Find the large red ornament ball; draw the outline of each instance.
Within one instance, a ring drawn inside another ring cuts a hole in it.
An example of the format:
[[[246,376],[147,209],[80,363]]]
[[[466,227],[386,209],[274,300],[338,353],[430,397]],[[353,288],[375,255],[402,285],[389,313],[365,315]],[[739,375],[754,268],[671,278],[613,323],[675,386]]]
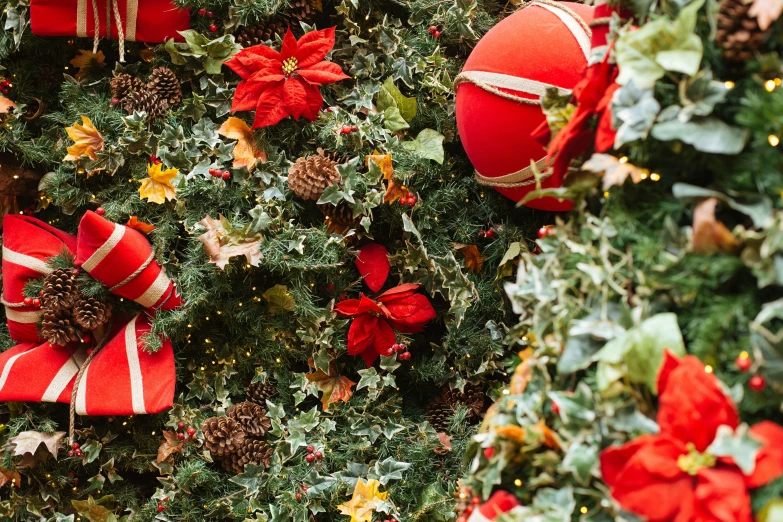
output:
[[[535,2],[500,22],[481,39],[469,57],[457,81],[456,114],[459,133],[465,149],[475,169],[480,182],[491,185],[503,183],[507,186],[494,186],[500,193],[517,202],[536,187],[533,176],[520,181],[527,173],[519,173],[533,162],[542,160],[547,152],[531,134],[546,120],[538,101],[548,86],[556,86],[563,93],[572,89],[583,76],[590,50],[589,22],[593,19],[593,7],[569,2],[558,2],[563,8],[547,3]],[[532,208],[557,211],[570,210],[571,202],[548,198],[539,198],[525,204]],[[556,186],[552,179],[542,181],[543,189]]]

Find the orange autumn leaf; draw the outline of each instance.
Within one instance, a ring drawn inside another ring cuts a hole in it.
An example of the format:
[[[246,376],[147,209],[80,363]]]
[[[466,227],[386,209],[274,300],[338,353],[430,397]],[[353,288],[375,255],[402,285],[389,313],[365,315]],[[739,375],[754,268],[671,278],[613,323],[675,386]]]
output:
[[[393,203],[402,198],[407,197],[409,193],[408,189],[404,185],[398,184],[393,175],[394,173],[391,154],[373,154],[366,156],[366,162],[369,167],[370,162],[374,162],[382,171],[384,179],[388,182],[386,191],[384,195],[384,203]]]
[[[218,130],[218,134],[227,138],[237,140],[233,153],[234,158],[233,167],[238,168],[245,167],[249,170],[253,169],[259,159],[263,162],[266,162],[266,153],[257,149],[255,143],[252,130],[241,118],[229,117],[221,126]]]
[[[353,394],[352,388],[356,383],[344,376],[339,375],[334,360],[329,364],[329,373],[327,374],[317,368],[315,372],[306,374],[306,378],[311,382],[315,383],[318,388],[323,394],[321,399],[322,405],[324,411],[328,409],[329,405],[341,401],[347,403]]]
[[[16,108],[17,104],[10,99],[4,96],[0,95],[0,114],[4,114],[8,113],[11,108]]]
[[[533,351],[531,347],[519,352],[519,356],[523,361],[516,367],[510,383],[510,393],[513,395],[518,395],[523,393],[533,376],[533,371],[531,363],[530,365]]]
[[[21,479],[21,475],[15,470],[7,470],[0,467],[0,487],[8,483],[11,486],[20,487]]]
[[[173,454],[182,450],[184,442],[178,440],[175,432],[167,430],[163,432],[164,439],[158,449],[157,458],[157,462],[160,463],[168,459]]]
[[[717,252],[736,253],[741,247],[741,241],[729,231],[725,225],[716,218],[715,213],[718,200],[714,198],[709,198],[696,205],[693,214],[693,230],[692,251],[701,254],[711,254]]]
[[[484,258],[480,253],[476,245],[471,245],[456,243],[454,245],[457,250],[461,253],[465,260],[465,265],[471,272],[476,273],[480,272],[483,266]]]
[[[513,441],[519,444],[524,444],[525,440],[525,431],[522,427],[514,425],[506,425],[498,427],[495,431],[497,436]]]
[[[554,449],[560,449],[561,447],[556,434],[545,423],[542,418],[537,424],[530,428],[539,435],[543,444],[548,447]]]
[[[126,225],[131,228],[135,229],[141,232],[146,235],[156,229],[156,226],[137,220],[137,216],[131,216]]]
[[[65,128],[68,135],[75,143],[67,149],[68,154],[65,156],[64,161],[76,161],[82,156],[87,156],[94,160],[98,160],[97,151],[104,149],[104,139],[88,117],[82,116],[82,125],[76,122],[70,127]]]

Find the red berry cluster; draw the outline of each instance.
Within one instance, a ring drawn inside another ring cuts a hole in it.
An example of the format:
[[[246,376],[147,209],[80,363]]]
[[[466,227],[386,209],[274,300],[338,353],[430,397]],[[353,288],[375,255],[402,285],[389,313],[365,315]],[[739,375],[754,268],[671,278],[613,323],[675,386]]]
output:
[[[308,445],[306,449],[307,453],[305,459],[308,464],[312,464],[315,461],[321,462],[323,459],[323,453],[320,451],[316,451],[314,445]]]
[[[403,361],[407,361],[411,359],[411,354],[408,350],[407,345],[401,343],[397,343],[392,345],[390,351],[392,353],[397,353],[397,359]]]
[[[42,299],[38,298],[25,297],[23,300],[23,304],[28,307],[31,306],[40,307],[41,305],[41,300]]]
[[[744,373],[750,371],[753,365],[753,362],[750,356],[746,352],[742,352],[734,361],[735,365],[740,372]],[[753,374],[748,381],[748,385],[751,390],[757,392],[763,391],[767,385],[766,380],[761,374]]]
[[[377,521],[379,522],[398,522],[396,518],[394,517],[389,517],[391,518],[380,520]]]
[[[493,228],[489,228],[486,230],[481,230],[478,234],[480,238],[482,238],[493,239],[497,237],[497,233],[495,229]]]
[[[200,8],[198,12],[200,16],[210,19],[214,19],[214,13],[211,11],[204,8]],[[210,32],[214,32],[213,33],[218,31],[218,27],[215,23],[211,23],[209,27]]]
[[[212,168],[210,168],[208,172],[213,177],[217,178],[221,178],[226,181],[231,180],[231,174],[228,170],[224,170]]]
[[[414,193],[408,192],[407,195],[401,196],[398,203],[402,206],[406,206],[410,208],[414,207],[418,201],[418,197]]]
[[[432,37],[438,39],[441,37],[441,33],[437,25],[433,25],[428,27],[428,31]]]
[[[167,495],[166,498],[165,496],[159,504],[158,503],[157,510],[158,512],[162,512],[166,509],[165,508],[164,502],[166,502],[170,499],[169,498]]]
[[[459,517],[456,520],[456,522],[467,522],[468,519],[474,511],[477,506],[481,504],[481,498],[473,493],[471,489],[463,486],[456,494],[458,498],[457,508],[460,513]]]
[[[71,444],[71,448],[72,449],[68,450],[67,455],[70,457],[80,457],[84,454],[80,448],[80,444],[78,442],[74,442]]]
[[[188,427],[185,430],[185,423],[181,421],[177,423],[177,428],[178,432],[177,435],[177,439],[182,441],[187,439],[191,441],[194,437],[196,430],[192,427]]]
[[[5,95],[8,95],[12,86],[11,81],[6,78],[1,81],[0,82],[0,92]]]
[[[303,485],[300,486],[301,491],[302,492],[298,491],[295,493],[295,497],[298,502],[301,502],[303,496],[302,494],[307,492],[308,488],[307,486]]]
[[[538,238],[541,239],[551,236],[555,235],[556,231],[554,225],[547,225],[540,228],[537,233]]]
[[[346,135],[357,132],[359,131],[359,127],[355,125],[351,126],[345,125],[340,128],[339,133],[341,135]]]
[[[155,155],[153,154],[152,153],[149,157],[149,162],[154,165],[161,164],[162,162],[162,160]]]

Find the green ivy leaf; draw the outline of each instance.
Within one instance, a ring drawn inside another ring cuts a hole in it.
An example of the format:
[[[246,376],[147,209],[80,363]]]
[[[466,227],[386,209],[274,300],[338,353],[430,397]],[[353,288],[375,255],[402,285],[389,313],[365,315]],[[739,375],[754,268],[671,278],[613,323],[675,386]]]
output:
[[[393,480],[403,480],[403,472],[407,470],[411,467],[411,464],[399,461],[397,461],[391,457],[387,457],[384,461],[376,461],[373,471],[374,476],[380,481],[382,485],[386,485]]]
[[[390,107],[384,110],[384,127],[390,131],[395,132],[409,128],[409,125],[401,115],[399,109],[396,107]]]
[[[716,435],[715,439],[705,452],[716,457],[730,457],[746,476],[751,475],[755,468],[757,455],[759,451],[763,446],[762,442],[754,438],[749,432],[748,425],[743,423],[734,430],[730,427],[726,425],[719,426]]]
[[[388,77],[382,85],[378,97],[378,106],[379,110],[384,111],[389,108],[393,107],[397,108],[401,117],[407,122],[411,122],[417,113],[417,103],[415,97],[405,97],[402,93],[395,85],[392,77]]]
[[[580,485],[587,486],[590,481],[592,473],[598,462],[598,447],[594,445],[588,444],[583,441],[574,441],[569,447],[563,459],[562,466],[564,471],[572,473],[576,480]]]
[[[658,140],[664,141],[679,140],[691,145],[698,151],[709,153],[730,155],[739,154],[744,147],[749,135],[747,129],[731,126],[722,121],[715,118],[701,118],[685,122],[675,119],[657,123],[652,128],[651,135]]]
[[[363,388],[376,389],[378,384],[381,379],[379,375],[378,377],[377,370],[373,367],[357,371],[361,376],[360,380],[357,385],[356,388],[357,391]]]
[[[415,140],[403,142],[403,147],[426,159],[432,160],[443,165],[444,155],[443,142],[445,138],[442,134],[432,129],[423,129],[417,136]]]

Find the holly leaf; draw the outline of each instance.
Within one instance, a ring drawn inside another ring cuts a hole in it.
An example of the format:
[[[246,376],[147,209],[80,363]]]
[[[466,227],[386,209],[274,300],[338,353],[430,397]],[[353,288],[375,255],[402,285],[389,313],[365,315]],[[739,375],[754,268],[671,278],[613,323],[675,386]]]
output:
[[[156,462],[160,463],[165,461],[175,453],[182,451],[185,444],[177,439],[177,434],[173,431],[167,430],[163,432],[163,440],[158,449]]]
[[[458,243],[454,243],[454,246],[457,250],[465,258],[465,267],[473,273],[479,273],[482,269],[485,258],[480,253],[476,245],[471,245]]]
[[[26,454],[34,455],[42,443],[46,448],[56,459],[58,451],[66,432],[57,432],[50,434],[34,431],[25,431],[9,439],[9,443],[14,444],[13,455],[18,456],[22,456]]]
[[[147,235],[156,229],[156,226],[143,222],[138,220],[137,216],[133,215],[135,216],[131,216],[126,224],[129,227],[139,231],[146,235]]]
[[[94,160],[98,161],[97,151],[104,149],[104,139],[88,117],[82,115],[82,124],[76,122],[70,127],[66,127],[65,129],[69,137],[74,141],[74,145],[67,147],[68,154],[64,157],[64,161],[75,161],[84,155]]]
[[[316,384],[316,386],[322,393],[321,401],[323,410],[328,410],[330,404],[341,402],[348,402],[353,395],[352,387],[357,384],[346,377],[339,374],[335,361],[331,361],[329,365],[329,370],[328,374],[318,369],[314,372],[306,374],[307,380]]]
[[[722,425],[718,427],[715,439],[705,452],[716,457],[730,457],[746,476],[750,476],[755,469],[757,456],[759,451],[763,446],[762,442],[752,437],[749,431],[748,425],[743,423],[734,430],[729,425]]]
[[[252,171],[258,160],[265,164],[267,157],[266,152],[257,149],[252,129],[240,118],[230,117],[221,125],[217,132],[222,136],[232,139],[238,140],[232,152],[234,160],[232,165],[235,169],[244,167]]]
[[[783,0],[754,0],[748,15],[756,17],[759,27],[762,31],[766,31],[780,16],[783,11]]]
[[[403,142],[403,147],[421,157],[435,161],[440,164],[443,164],[444,156],[443,142],[445,138],[442,134],[432,129],[423,129],[417,136],[415,140]]]
[[[716,198],[709,198],[697,204],[693,212],[693,236],[691,248],[695,252],[701,254],[711,254],[717,252],[736,253],[742,246],[741,241],[729,231],[727,227],[715,217],[715,212],[718,201]]]

